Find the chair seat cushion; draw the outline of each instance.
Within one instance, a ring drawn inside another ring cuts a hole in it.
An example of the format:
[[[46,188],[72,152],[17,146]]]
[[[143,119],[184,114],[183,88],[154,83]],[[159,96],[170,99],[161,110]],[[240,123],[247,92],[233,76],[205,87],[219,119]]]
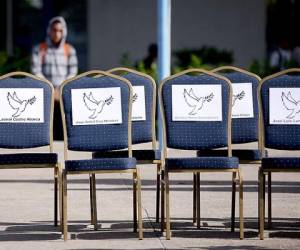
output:
[[[133,157],[136,158],[137,161],[142,160],[160,160],[161,156],[161,151],[159,150],[132,150]],[[121,151],[104,151],[94,152],[93,154],[93,158],[115,158],[128,157],[128,152],[127,150],[123,150]]]
[[[261,154],[259,150],[255,149],[235,149],[233,150],[232,151],[232,155],[233,157],[237,157],[242,161],[257,161],[261,160]],[[226,157],[228,153],[228,151],[226,150],[202,150],[197,152],[197,156],[222,156]],[[266,154],[267,156],[267,152],[266,150]]]
[[[0,154],[0,168],[2,164],[3,165],[23,164],[56,164],[58,159],[58,157],[56,153],[18,153],[16,154]]]
[[[262,161],[261,165],[263,169],[278,168],[291,168],[289,169],[299,168],[300,170],[300,157],[266,157],[268,158],[263,158]]]
[[[167,158],[166,161],[166,168],[171,169],[225,169],[238,168],[239,164],[238,158],[234,157],[194,157],[190,158]]]
[[[84,171],[105,170],[121,170],[132,169],[136,168],[136,159],[134,158],[101,158],[103,159],[99,159],[77,160],[69,160],[65,161],[65,169],[68,171]]]

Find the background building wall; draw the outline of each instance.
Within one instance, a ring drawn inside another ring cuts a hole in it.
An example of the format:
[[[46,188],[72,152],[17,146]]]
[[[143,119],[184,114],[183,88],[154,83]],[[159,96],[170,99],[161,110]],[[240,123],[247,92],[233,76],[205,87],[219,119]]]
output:
[[[210,46],[214,46],[219,49],[225,49],[233,51],[236,66],[248,67],[254,59],[261,59],[265,56],[266,46],[265,36],[266,22],[266,2],[262,0],[241,1],[237,0],[172,0],[172,50],[187,48],[199,48],[205,45]],[[106,69],[120,65],[121,57],[124,52],[128,52],[132,62],[139,60],[146,56],[149,44],[156,42],[156,0],[89,0],[88,5],[88,67]]]
[[[148,45],[156,42],[156,0],[89,0],[88,13],[88,40],[89,68],[95,68],[106,69],[117,66],[120,66],[121,55],[127,52],[133,61],[143,58],[146,54]]]

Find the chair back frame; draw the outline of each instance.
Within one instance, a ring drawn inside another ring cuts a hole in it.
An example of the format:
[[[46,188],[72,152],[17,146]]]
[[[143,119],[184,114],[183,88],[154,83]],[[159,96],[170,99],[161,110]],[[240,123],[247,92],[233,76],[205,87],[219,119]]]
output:
[[[262,79],[257,75],[244,69],[233,66],[221,66],[216,68],[212,70],[211,71],[211,72],[220,74],[223,71],[227,71],[236,72],[248,75],[249,76],[253,77],[257,79],[259,83]],[[260,116],[260,112],[258,112],[258,128],[259,126]],[[261,133],[260,129],[258,129],[258,138],[260,138],[260,133]],[[258,148],[260,151],[262,145],[258,144]],[[259,144],[260,140],[258,140],[258,142]]]
[[[222,66],[211,70],[211,72],[216,73],[220,73],[222,71],[230,71],[242,73],[256,78],[257,80],[261,81],[261,78],[257,75],[244,69],[233,66]]]
[[[276,78],[280,76],[285,75],[292,73],[299,73],[300,75],[300,68],[293,68],[285,70],[284,70],[271,75],[266,77],[261,80],[257,91],[258,91],[259,109],[260,116],[259,125],[260,136],[259,139],[259,145],[261,145],[261,151],[262,157],[266,157],[265,152],[265,131],[263,111],[261,93],[261,89],[263,84],[267,81],[271,79]]]
[[[215,73],[206,70],[200,69],[188,69],[168,77],[163,80],[162,81],[159,87],[158,93],[159,93],[160,106],[160,110],[162,119],[163,135],[163,162],[167,156],[167,146],[166,141],[167,143],[166,132],[166,119],[164,111],[162,93],[162,89],[165,83],[172,79],[177,78],[177,77],[191,73],[198,73],[203,74],[217,78],[224,81],[228,84],[229,90],[229,103],[231,103],[232,95],[232,91],[231,82],[226,78]],[[231,134],[231,109],[232,109],[231,105],[228,105],[228,113],[227,122],[228,120],[227,129],[227,144],[228,156],[231,157],[232,155]]]
[[[157,93],[155,80],[150,76],[146,74],[133,69],[122,67],[116,67],[118,68],[114,68],[107,71],[108,72],[112,74],[116,74],[120,76],[122,76],[122,73],[130,73],[138,75],[146,78],[149,79],[152,84],[153,93],[152,96],[153,96],[152,101],[152,112],[151,116],[152,130],[152,149],[155,150],[157,149],[155,124],[156,114],[156,103]]]
[[[64,159],[68,161],[68,146],[67,129],[65,115],[63,99],[63,90],[64,86],[65,86],[73,81],[81,78],[87,76],[93,76],[98,78],[101,77],[107,76],[115,79],[120,80],[125,83],[128,87],[129,91],[128,116],[128,156],[132,158],[132,149],[131,136],[132,138],[131,129],[131,124],[132,102],[132,92],[133,92],[131,84],[128,80],[119,76],[110,73],[105,71],[97,70],[91,70],[78,75],[69,79],[65,80],[61,86],[60,91],[60,103],[62,119],[63,123],[64,145]]]
[[[54,88],[52,83],[46,79],[44,78],[38,77],[29,73],[20,71],[15,71],[17,72],[11,72],[0,76],[0,81],[7,78],[12,77],[21,77],[21,76],[25,77],[29,77],[33,79],[37,80],[46,84],[50,87],[51,91],[50,117],[49,136],[50,136],[49,151],[51,153],[53,153],[53,128],[54,110]]]

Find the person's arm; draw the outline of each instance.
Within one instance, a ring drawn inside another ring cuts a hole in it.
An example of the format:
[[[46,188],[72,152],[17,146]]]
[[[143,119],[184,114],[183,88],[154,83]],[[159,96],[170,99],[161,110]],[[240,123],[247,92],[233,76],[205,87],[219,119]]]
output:
[[[70,46],[70,51],[68,63],[68,73],[67,78],[70,78],[76,76],[78,72],[78,61],[75,48],[72,46]]]
[[[42,67],[40,55],[39,50],[39,45],[38,45],[33,48],[31,58],[31,70],[32,74],[36,75],[36,76],[45,78],[42,72]]]

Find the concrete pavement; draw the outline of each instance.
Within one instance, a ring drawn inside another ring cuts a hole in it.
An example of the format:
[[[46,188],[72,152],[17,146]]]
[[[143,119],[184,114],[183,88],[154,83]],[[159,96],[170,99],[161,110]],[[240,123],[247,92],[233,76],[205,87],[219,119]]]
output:
[[[144,227],[144,240],[138,240],[137,234],[132,232],[132,188],[130,175],[97,175],[97,196],[98,218],[101,228],[95,232],[90,225],[89,184],[88,175],[76,176],[70,176],[68,180],[68,206],[70,239],[66,242],[62,240],[58,228],[53,227],[53,170],[30,169],[26,170],[0,170],[0,249],[84,249],[88,250],[97,249],[208,249],[212,250],[233,249],[300,249],[300,193],[299,180],[300,174],[273,174],[273,205],[274,231],[265,230],[265,241],[259,240],[257,236],[257,165],[246,165],[242,166],[244,177],[244,196],[245,240],[239,240],[238,230],[234,233],[230,233],[231,179],[231,174],[201,174],[201,229],[197,230],[192,224],[192,174],[172,174],[170,178],[172,182],[171,189],[171,217],[173,236],[169,242],[159,233],[159,226],[155,222],[155,170],[154,165],[145,165],[140,167],[142,178],[142,192]],[[55,142],[55,149],[59,154],[61,162],[63,159],[63,146],[62,142]],[[171,151],[175,155],[190,155],[184,151]],[[85,152],[81,156],[90,157]],[[278,152],[272,151],[277,156]]]

